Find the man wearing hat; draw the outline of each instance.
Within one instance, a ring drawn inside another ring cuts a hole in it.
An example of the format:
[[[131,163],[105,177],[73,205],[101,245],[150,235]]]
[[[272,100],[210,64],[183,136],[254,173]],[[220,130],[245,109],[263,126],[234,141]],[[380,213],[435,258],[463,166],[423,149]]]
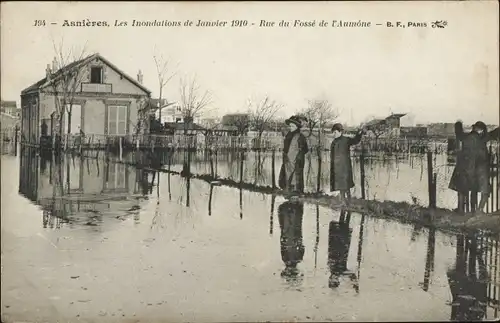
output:
[[[279,175],[279,187],[289,193],[303,193],[304,189],[304,174],[305,156],[308,151],[308,146],[306,138],[300,131],[303,123],[300,117],[296,116],[292,116],[284,122],[291,128],[284,138],[283,161]]]
[[[357,144],[361,141],[363,130],[358,131],[355,137],[347,137],[343,135],[344,130],[342,125],[339,123],[335,123],[332,128],[332,132],[334,137],[330,149],[330,188],[331,192],[340,191],[341,198],[343,202],[347,202],[351,199],[350,189],[354,187],[352,168],[352,163],[350,155],[350,147]]]
[[[455,122],[455,132],[457,141],[461,142],[461,148],[457,155],[456,165],[450,181],[449,188],[458,192],[458,208],[459,212],[464,213],[466,208],[466,201],[468,200],[469,192],[473,194],[481,193],[481,199],[477,208],[477,212],[481,213],[486,205],[491,189],[489,182],[489,164],[490,158],[487,147],[487,142],[493,139],[495,135],[498,136],[498,128],[488,134],[486,123],[478,121],[474,124],[470,133],[464,133],[462,121]],[[472,204],[472,209],[476,206]]]

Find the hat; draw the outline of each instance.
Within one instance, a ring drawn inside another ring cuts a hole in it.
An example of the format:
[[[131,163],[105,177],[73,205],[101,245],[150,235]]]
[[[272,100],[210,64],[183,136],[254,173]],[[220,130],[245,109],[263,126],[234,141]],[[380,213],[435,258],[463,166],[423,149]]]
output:
[[[473,128],[478,128],[483,130],[483,132],[487,132],[487,127],[485,123],[481,121],[477,121],[473,126]]]
[[[332,128],[332,132],[334,132],[336,130],[340,132],[342,132],[344,130],[342,124],[338,123],[335,123]]]
[[[302,121],[299,117],[294,115],[295,116],[290,117],[290,118],[285,120],[285,124],[289,125],[291,123],[295,124],[296,126],[300,128],[302,125]]]

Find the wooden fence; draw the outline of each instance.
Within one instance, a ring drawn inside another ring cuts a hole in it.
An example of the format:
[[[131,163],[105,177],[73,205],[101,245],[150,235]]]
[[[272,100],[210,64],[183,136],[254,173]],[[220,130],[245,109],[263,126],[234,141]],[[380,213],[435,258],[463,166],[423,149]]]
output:
[[[91,149],[112,150],[118,150],[149,149],[153,150],[162,149],[184,149],[197,150],[209,148],[222,150],[226,149],[243,150],[282,150],[284,141],[283,136],[264,136],[260,138],[253,136],[217,136],[191,135],[132,135],[120,136],[93,134],[81,135],[67,134],[62,137],[60,148],[71,150]],[[397,153],[425,153],[431,150],[434,154],[449,152],[449,146],[446,140],[437,140],[397,138],[376,138],[364,137],[359,145],[354,146],[354,150],[359,151],[363,149],[367,151],[382,151],[390,154]],[[310,150],[329,150],[332,138],[325,138],[319,142],[317,137],[307,137]],[[41,146],[51,148],[52,142],[50,137],[41,138]]]

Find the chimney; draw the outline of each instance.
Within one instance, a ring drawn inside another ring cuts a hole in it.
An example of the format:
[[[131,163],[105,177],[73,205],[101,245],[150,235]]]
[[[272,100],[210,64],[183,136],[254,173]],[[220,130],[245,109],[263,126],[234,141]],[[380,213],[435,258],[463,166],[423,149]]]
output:
[[[50,79],[51,71],[50,64],[47,64],[46,71],[46,77],[48,81]]]
[[[52,62],[52,70],[54,73],[58,70],[57,65],[57,61],[55,56]]]
[[[141,71],[142,70],[139,70],[137,75],[137,79],[138,83],[142,84],[143,82],[143,75]]]

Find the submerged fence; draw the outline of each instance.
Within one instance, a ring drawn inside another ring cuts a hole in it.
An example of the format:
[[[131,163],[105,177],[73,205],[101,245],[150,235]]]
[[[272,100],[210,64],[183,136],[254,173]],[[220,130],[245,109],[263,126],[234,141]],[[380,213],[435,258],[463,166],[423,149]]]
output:
[[[64,134],[58,144],[58,149],[69,150],[123,150],[146,149],[156,150],[167,149],[184,149],[197,150],[209,148],[221,150],[260,150],[269,151],[276,150],[280,152],[283,148],[284,138],[281,134],[257,136],[225,136],[205,135],[201,133],[190,135],[181,134],[175,135],[126,135],[122,136],[91,134]],[[424,153],[428,151],[435,153],[443,153],[449,151],[449,144],[446,139],[442,140],[426,138],[418,139],[411,139],[399,137],[381,138],[363,137],[362,144],[354,147],[355,150],[361,150],[361,146],[368,151],[383,151],[387,153]],[[333,137],[327,135],[320,138],[315,136],[306,137],[310,151],[329,150]],[[41,147],[52,148],[52,137],[45,136],[40,139]]]
[[[403,202],[414,205],[454,209],[458,207],[458,194],[447,187],[456,164],[454,155],[428,153],[424,155],[420,154],[389,154],[354,150],[351,153],[355,186],[352,191],[353,196],[364,199]],[[279,174],[282,163],[282,152],[275,150],[269,152],[255,151],[229,151],[203,150],[191,152],[174,150],[166,151],[147,151],[118,154],[113,158],[122,158],[134,163],[141,163],[152,168],[166,168],[179,172],[188,170],[192,174],[209,176],[214,179],[228,179],[235,182],[260,186],[277,187]],[[313,152],[307,155],[304,171],[305,192],[328,192],[330,188],[330,159],[329,152]],[[490,146],[490,172],[489,177],[491,192],[485,211],[494,212],[499,210],[499,171],[498,167],[499,153]],[[476,209],[477,200],[472,193],[468,200],[470,210]],[[98,157],[108,153],[96,151],[84,151],[83,155]]]

